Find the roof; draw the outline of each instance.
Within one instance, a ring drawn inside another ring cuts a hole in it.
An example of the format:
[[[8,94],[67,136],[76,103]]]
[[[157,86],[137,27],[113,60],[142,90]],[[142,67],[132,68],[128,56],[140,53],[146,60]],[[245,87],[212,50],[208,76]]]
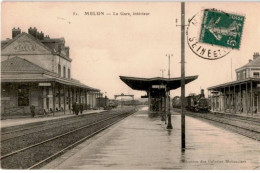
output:
[[[251,67],[260,67],[260,58],[255,58],[255,59],[243,66],[235,70],[237,71],[244,68]]]
[[[47,70],[25,59],[23,59],[19,57],[15,57],[1,62],[1,83],[8,82],[56,82],[72,86],[82,87],[91,91],[100,91],[100,90],[86,85],[77,80],[73,79],[69,79],[60,77],[59,75],[53,72]],[[36,74],[40,74],[41,75],[36,75]]]
[[[20,57],[16,57],[9,59],[2,62],[1,63],[1,71],[4,72],[16,72],[14,71],[21,72],[37,72],[42,73],[48,70],[46,70],[39,66],[25,59],[19,58]]]
[[[63,38],[46,38],[42,40],[40,41],[42,42],[65,42],[65,39]]]
[[[1,41],[1,50],[5,49],[8,46],[14,42],[19,38],[24,35],[28,36],[30,38],[34,41],[38,43],[38,44],[42,46],[53,54],[61,56],[71,62],[72,60],[71,58],[63,54],[58,52],[58,50],[53,49],[50,47],[44,44],[44,43],[53,42],[65,42],[64,38],[50,38],[42,40],[40,40],[36,38],[30,34],[23,32],[12,39],[4,40]]]
[[[5,40],[1,40],[1,49],[7,44],[9,44],[7,43],[11,40],[9,38]]]
[[[248,79],[234,81],[225,83],[218,85],[207,88],[209,90],[219,89],[222,88],[232,86],[246,83],[251,82],[255,82],[260,83],[260,78],[246,78]]]
[[[132,77],[120,76],[120,79],[125,83],[131,88],[135,90],[139,90],[146,91],[153,85],[157,85],[166,84],[170,87],[170,90],[176,89],[180,87],[181,85],[181,78],[169,78],[171,79],[158,77],[152,78],[144,78]],[[187,84],[198,78],[198,76],[189,76],[185,77],[185,84]]]

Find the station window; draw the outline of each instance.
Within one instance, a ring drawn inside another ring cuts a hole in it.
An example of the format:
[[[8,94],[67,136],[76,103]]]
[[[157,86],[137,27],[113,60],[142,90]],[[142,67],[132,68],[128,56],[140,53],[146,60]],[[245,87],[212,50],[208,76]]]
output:
[[[70,69],[68,67],[68,79],[70,79]]]
[[[66,67],[64,65],[63,70],[63,77],[66,78]]]
[[[58,64],[58,73],[60,77],[61,75],[61,66],[62,65]]]
[[[237,80],[241,80],[240,72],[238,73],[237,74]]]
[[[241,79],[246,79],[246,71],[243,71],[243,78]]]
[[[29,89],[27,85],[22,85],[18,86],[18,106],[29,106]]]
[[[259,72],[254,72],[253,75],[254,78],[259,78]]]

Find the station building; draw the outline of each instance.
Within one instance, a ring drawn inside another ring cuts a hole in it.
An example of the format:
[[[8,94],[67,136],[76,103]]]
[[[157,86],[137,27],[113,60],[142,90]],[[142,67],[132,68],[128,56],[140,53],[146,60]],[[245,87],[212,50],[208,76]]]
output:
[[[54,114],[58,112],[67,113],[72,110],[72,104],[75,102],[83,105],[84,109],[94,108],[96,105],[96,98],[102,96],[99,89],[90,87],[71,77],[72,68],[71,64],[72,60],[70,56],[70,48],[65,45],[65,38],[50,38],[42,33],[38,32],[36,28],[29,28],[27,33],[23,32],[18,28],[14,28],[12,31],[12,39],[1,40],[1,115],[11,116],[14,115],[23,115],[30,114],[31,105],[35,107],[35,112],[40,115],[47,114]]]
[[[247,64],[237,69],[236,70],[236,81],[234,81],[210,87],[208,89],[210,93],[211,101],[211,110],[214,112],[230,113],[235,114],[256,115],[260,113],[260,57],[259,53],[254,53],[253,60],[249,60]]]

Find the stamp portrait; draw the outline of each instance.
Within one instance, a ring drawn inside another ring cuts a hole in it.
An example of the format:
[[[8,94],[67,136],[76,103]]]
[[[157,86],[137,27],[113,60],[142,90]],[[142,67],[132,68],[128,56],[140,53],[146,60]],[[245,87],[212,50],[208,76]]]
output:
[[[227,47],[235,49],[239,49],[240,45],[243,27],[245,18],[244,16],[226,13],[220,11],[212,10],[204,10],[203,20],[201,25],[200,42],[215,45]]]

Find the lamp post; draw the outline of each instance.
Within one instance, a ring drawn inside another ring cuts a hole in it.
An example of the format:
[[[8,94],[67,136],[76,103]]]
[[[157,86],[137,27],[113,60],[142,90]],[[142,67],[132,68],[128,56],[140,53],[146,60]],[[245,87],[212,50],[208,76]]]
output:
[[[162,102],[163,98],[162,100],[161,86],[163,84],[161,80],[160,86],[159,84],[159,89],[160,103],[160,111],[161,121],[165,121],[166,119],[164,114],[162,110],[163,100]],[[165,69],[160,69],[160,70],[162,73],[162,78],[163,80],[163,76]]]
[[[168,120],[167,125],[167,129],[171,129],[173,128],[172,126],[171,119],[170,104],[170,87],[168,86],[170,82],[170,57],[174,55],[172,54],[166,54],[167,57],[168,55],[169,61],[168,75],[169,79],[167,85],[166,93],[168,98],[168,102],[167,106],[168,104],[167,114]]]

